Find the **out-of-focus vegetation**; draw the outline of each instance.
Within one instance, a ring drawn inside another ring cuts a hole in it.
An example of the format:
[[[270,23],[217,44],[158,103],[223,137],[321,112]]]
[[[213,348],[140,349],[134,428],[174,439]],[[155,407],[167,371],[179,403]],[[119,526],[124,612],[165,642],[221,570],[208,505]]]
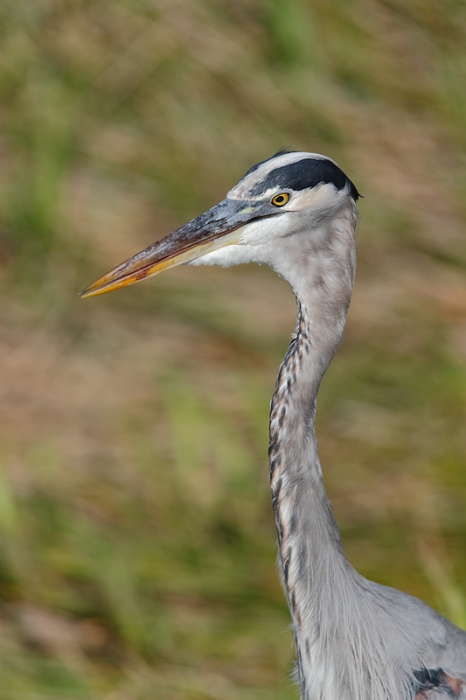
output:
[[[338,160],[362,192],[359,272],[345,343],[323,385],[319,407],[319,443],[326,480],[349,557],[362,574],[418,595],[459,624],[466,625],[466,129],[466,5],[458,0],[321,0],[5,0],[0,6],[0,260],[1,264],[0,403],[0,700],[284,700],[298,697],[290,677],[293,656],[288,614],[275,571],[275,535],[269,505],[266,452],[268,402],[294,320],[294,302],[285,284],[265,269],[181,269],[119,293],[84,302],[75,293],[96,276],[220,199],[249,166],[284,146],[326,153]]]

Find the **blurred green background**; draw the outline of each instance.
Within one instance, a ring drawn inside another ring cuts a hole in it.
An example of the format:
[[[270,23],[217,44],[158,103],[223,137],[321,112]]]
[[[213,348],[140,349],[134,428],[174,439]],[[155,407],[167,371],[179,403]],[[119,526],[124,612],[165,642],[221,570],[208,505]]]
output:
[[[461,625],[466,625],[466,5],[457,0],[4,0],[0,7],[0,692],[0,700],[287,700],[299,696],[290,678],[294,658],[288,616],[275,567],[276,543],[269,496],[266,453],[268,406],[277,369],[294,323],[294,301],[285,283],[263,268],[182,268],[114,295],[83,301],[76,292],[109,268],[216,202],[251,165],[283,147],[322,152],[336,159],[360,189],[359,270],[345,341],[323,385],[319,403],[319,444],[326,482],[350,560],[363,575],[417,595]]]

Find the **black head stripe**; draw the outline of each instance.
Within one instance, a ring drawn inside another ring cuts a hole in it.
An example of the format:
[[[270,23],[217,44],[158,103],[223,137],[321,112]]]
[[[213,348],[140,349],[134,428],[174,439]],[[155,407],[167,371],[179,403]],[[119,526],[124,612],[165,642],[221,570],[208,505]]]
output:
[[[295,151],[290,150],[286,148],[282,148],[269,158],[254,165],[246,172],[242,179],[244,179],[252,173],[256,171],[259,167],[273,159],[282,155],[289,153],[294,153]]]
[[[333,184],[338,190],[342,190],[345,186],[349,184],[350,193],[355,200],[360,196],[355,186],[340,168],[331,161],[326,159],[305,158],[272,170],[262,181],[254,185],[250,191],[250,195],[258,195],[271,188],[278,188],[291,189],[297,191],[314,187],[322,183],[327,184]]]

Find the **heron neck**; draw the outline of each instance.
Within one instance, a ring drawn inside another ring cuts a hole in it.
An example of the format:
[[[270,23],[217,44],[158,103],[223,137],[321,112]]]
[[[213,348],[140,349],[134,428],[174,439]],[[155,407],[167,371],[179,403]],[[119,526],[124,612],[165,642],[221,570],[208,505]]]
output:
[[[339,246],[345,253],[328,257],[328,251],[317,266],[325,279],[315,279],[316,259],[308,260],[309,274],[297,274],[297,284],[290,280],[297,299],[298,312],[295,332],[279,372],[271,405],[269,458],[272,501],[278,535],[280,568],[292,618],[297,647],[303,699],[310,697],[304,685],[309,674],[303,671],[311,660],[311,648],[319,646],[323,615],[327,625],[332,625],[333,604],[336,582],[357,575],[346,558],[342,548],[338,527],[324,488],[315,432],[316,399],[321,381],[342,338],[353,283],[355,252],[354,227],[348,229],[347,246]]]
[[[280,368],[271,404],[269,453],[272,500],[278,535],[280,560],[285,588],[293,614],[299,621],[301,605],[306,606],[309,593],[301,590],[313,581],[313,588],[319,589],[315,575],[323,557],[330,562],[345,559],[341,544],[339,531],[324,487],[315,431],[316,401],[320,382],[336,349],[324,351],[319,343],[313,340],[313,323],[305,314],[299,300],[296,328],[284,360]]]

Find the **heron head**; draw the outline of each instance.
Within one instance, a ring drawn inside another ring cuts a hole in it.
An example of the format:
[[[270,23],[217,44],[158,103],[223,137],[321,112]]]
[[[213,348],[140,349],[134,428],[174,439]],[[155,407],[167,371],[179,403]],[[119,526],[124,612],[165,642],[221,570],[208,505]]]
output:
[[[81,292],[82,297],[94,296],[114,290],[155,275],[167,269],[181,264],[230,266],[236,264],[252,262],[268,264],[280,273],[284,255],[292,248],[297,255],[303,243],[312,244],[312,233],[324,230],[325,222],[334,219],[342,209],[352,206],[359,196],[357,189],[333,160],[321,155],[304,152],[279,152],[271,158],[252,167],[228,193],[224,200],[183,226],[122,263]]]

